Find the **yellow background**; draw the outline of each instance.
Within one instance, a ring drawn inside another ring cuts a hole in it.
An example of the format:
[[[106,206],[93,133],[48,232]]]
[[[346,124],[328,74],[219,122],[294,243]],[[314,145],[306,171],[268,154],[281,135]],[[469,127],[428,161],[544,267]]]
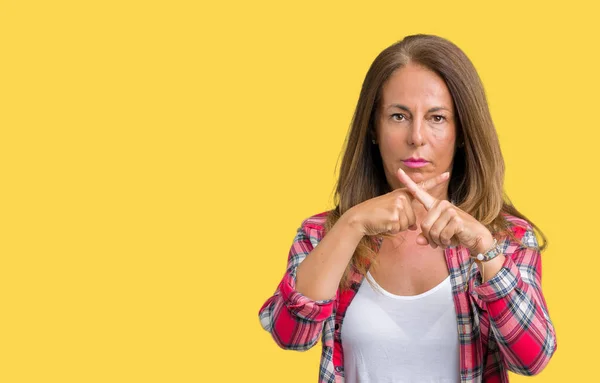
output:
[[[0,219],[0,382],[316,382],[320,345],[305,353],[280,350],[258,323],[258,310],[280,281],[295,231],[304,218],[330,208],[336,164],[366,70],[380,50],[412,33],[436,33],[456,43],[472,59],[484,83],[507,165],[506,188],[514,203],[546,232],[551,243],[544,257],[544,291],[558,334],[558,351],[546,370],[535,378],[513,377],[515,382],[584,382],[597,377],[600,338],[596,313],[599,262],[597,177],[599,128],[598,103],[598,9],[581,0],[558,3],[516,1],[485,5],[481,2],[404,1],[351,4],[344,2],[236,2],[208,3],[176,1],[0,1]]]

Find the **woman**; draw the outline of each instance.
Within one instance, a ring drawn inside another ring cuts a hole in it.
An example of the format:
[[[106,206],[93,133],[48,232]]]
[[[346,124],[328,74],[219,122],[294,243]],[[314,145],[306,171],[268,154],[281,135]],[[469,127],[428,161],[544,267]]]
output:
[[[507,370],[526,375],[536,374],[545,367],[556,349],[556,338],[541,289],[541,251],[546,245],[539,246],[533,230],[538,228],[503,197],[504,162],[481,82],[471,62],[459,48],[441,37],[414,34],[380,52],[366,75],[348,136],[336,192],[336,209],[307,218],[298,230],[288,257],[288,268],[274,295],[265,302],[259,314],[262,325],[283,349],[308,350],[322,337],[320,382],[507,382]]]

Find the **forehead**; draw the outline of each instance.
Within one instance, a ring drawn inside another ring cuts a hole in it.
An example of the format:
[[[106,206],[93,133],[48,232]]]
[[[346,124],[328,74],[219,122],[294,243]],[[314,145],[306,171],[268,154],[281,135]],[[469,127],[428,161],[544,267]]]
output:
[[[449,108],[451,110],[453,106],[453,101],[450,93],[443,79],[434,72],[424,67],[414,64],[409,64],[396,70],[385,83],[382,89],[382,102],[385,109],[391,104],[401,103],[415,109],[418,106],[441,106]]]

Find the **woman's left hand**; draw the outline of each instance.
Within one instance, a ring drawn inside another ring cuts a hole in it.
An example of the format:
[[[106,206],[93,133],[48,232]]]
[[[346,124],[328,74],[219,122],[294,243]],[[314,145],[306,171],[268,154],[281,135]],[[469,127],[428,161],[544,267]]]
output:
[[[400,170],[399,175],[401,181],[411,193],[425,208],[428,212],[421,224],[422,233],[417,238],[417,243],[423,245],[429,245],[435,248],[439,247],[455,246],[460,244],[468,248],[471,252],[476,254],[488,251],[493,245],[494,240],[489,230],[482,224],[473,217],[446,200],[438,200],[421,188],[404,172]]]

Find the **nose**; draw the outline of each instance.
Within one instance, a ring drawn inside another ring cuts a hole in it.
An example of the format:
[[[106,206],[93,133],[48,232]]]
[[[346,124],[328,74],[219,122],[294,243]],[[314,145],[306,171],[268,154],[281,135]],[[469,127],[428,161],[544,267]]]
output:
[[[416,146],[423,146],[425,142],[423,135],[423,126],[424,122],[420,119],[414,119],[411,125],[411,130],[408,136],[408,144]]]

